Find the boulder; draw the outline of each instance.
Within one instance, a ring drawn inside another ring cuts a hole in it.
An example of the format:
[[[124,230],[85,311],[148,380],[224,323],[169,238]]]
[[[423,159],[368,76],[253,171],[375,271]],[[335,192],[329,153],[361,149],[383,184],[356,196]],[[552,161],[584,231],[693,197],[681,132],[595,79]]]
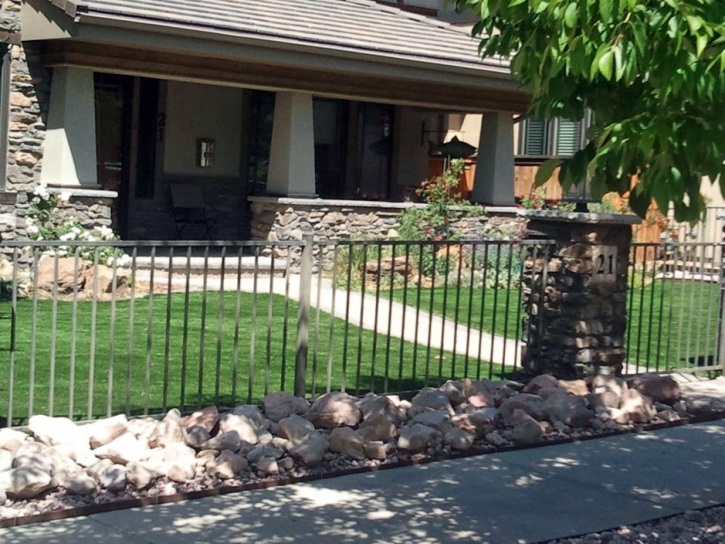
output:
[[[189,446],[197,449],[201,449],[202,445],[211,440],[210,434],[205,425],[194,425],[186,428],[185,439],[185,443]]]
[[[321,463],[330,446],[328,440],[318,432],[309,434],[300,440],[292,442],[288,450],[290,455],[309,467],[316,467]]]
[[[590,393],[587,397],[591,406],[595,408],[597,407],[616,408],[620,407],[621,399],[614,391],[609,390],[605,390],[595,393]]]
[[[450,403],[454,407],[466,402],[465,388],[463,382],[459,380],[448,380],[438,389],[447,395]]]
[[[274,457],[263,457],[257,461],[256,465],[256,469],[261,472],[265,475],[277,475],[279,472],[279,467],[277,461]]]
[[[292,395],[286,392],[278,392],[267,395],[263,398],[261,402],[263,410],[267,418],[274,422],[278,422],[293,415],[302,415],[306,413],[309,408],[309,404],[307,400]]]
[[[241,447],[241,440],[239,434],[235,431],[228,431],[230,432],[221,433],[202,444],[201,449],[215,450],[219,451],[228,450],[235,452],[239,451]]]
[[[636,389],[629,389],[623,398],[621,407],[629,416],[631,422],[641,424],[649,423],[657,413],[650,398],[643,395]]]
[[[356,400],[346,393],[340,392],[332,392],[321,396],[315,401],[307,413],[307,417],[313,424],[316,428],[329,429],[345,426],[355,426],[361,421],[361,413],[356,404]]]
[[[416,424],[426,425],[439,431],[443,434],[447,433],[453,426],[451,419],[448,413],[435,411],[436,412],[424,412],[417,415],[411,420],[411,425]]]
[[[475,436],[459,428],[453,428],[444,435],[444,443],[450,446],[453,450],[460,451],[468,451],[472,446],[474,442]]]
[[[68,494],[83,496],[92,494],[97,492],[98,488],[95,480],[91,477],[82,473],[80,473],[67,479],[63,484],[63,486]]]
[[[105,460],[100,460],[96,463],[87,468],[87,473],[100,483],[100,479],[102,474],[107,470],[115,464],[110,459],[103,459]]]
[[[258,446],[249,452],[246,456],[249,463],[253,464],[257,464],[260,459],[266,457],[270,457],[275,459],[279,459],[284,456],[284,452],[270,445],[266,445],[264,446]]]
[[[425,388],[418,393],[412,400],[412,407],[413,415],[426,411],[444,411],[451,415],[455,414],[447,394],[432,388]]]
[[[475,408],[480,408],[491,407],[495,408],[496,404],[495,400],[495,396],[493,392],[486,390],[480,390],[468,397],[467,402],[469,405]]]
[[[125,415],[120,415],[113,417],[99,420],[91,424],[86,427],[88,434],[91,448],[95,449],[110,443],[127,432],[129,427],[128,421]]]
[[[55,458],[49,454],[49,449],[45,448],[39,451],[33,448],[23,447],[16,452],[13,462],[13,468],[32,467],[37,468],[47,473],[52,476],[55,470]]]
[[[258,443],[258,433],[259,427],[258,423],[255,419],[246,414],[238,413],[225,413],[220,418],[220,429],[222,433],[236,432],[240,440],[254,444]]]
[[[365,441],[361,435],[350,427],[340,427],[332,430],[329,437],[330,449],[335,452],[341,453],[350,457],[360,460],[365,459],[364,447]]]
[[[357,402],[357,406],[361,412],[364,420],[376,417],[383,417],[395,425],[399,425],[405,418],[405,414],[398,403],[396,404],[390,396],[378,396],[371,393],[362,398]]]
[[[115,276],[112,267],[99,264],[97,267],[91,266],[84,272],[84,276],[82,281],[84,290],[92,293],[95,287],[97,294],[108,293],[112,293],[114,288],[114,280],[115,282],[115,287],[117,291],[122,289],[129,285],[129,280],[130,276],[127,271],[117,268]]]
[[[589,394],[589,390],[585,381],[583,380],[559,380],[557,383],[557,387],[561,389],[570,394],[578,396],[585,396]]]
[[[225,449],[218,457],[206,464],[207,472],[213,476],[225,480],[231,479],[248,467],[248,462],[246,458],[231,451]]]
[[[558,384],[558,380],[553,376],[548,374],[544,374],[536,377],[526,384],[522,390],[522,392],[534,395],[538,395],[539,391],[546,388],[555,388]]]
[[[142,463],[132,462],[126,465],[128,482],[134,489],[141,490],[147,488],[157,477],[156,473]]]
[[[598,375],[593,378],[591,386],[592,393],[603,393],[607,391],[615,393],[620,400],[624,396],[628,389],[627,384],[624,379],[615,376],[607,375]]]
[[[57,259],[57,273],[56,270],[56,258],[49,256],[39,260],[37,268],[36,277],[38,288],[47,291],[52,291],[56,288],[58,293],[70,293],[74,291],[74,285],[77,285],[78,291],[82,290],[85,278],[85,272],[88,266],[84,261],[79,259],[77,263],[75,257],[65,257]]]
[[[121,491],[125,489],[127,484],[127,471],[125,466],[118,464],[113,464],[99,474],[97,479],[101,487],[110,491]]]
[[[150,441],[151,437],[156,433],[156,429],[160,424],[160,422],[153,418],[147,417],[145,418],[131,419],[128,423],[128,431],[138,438],[142,440]]]
[[[455,416],[452,420],[453,425],[477,436],[481,437],[495,429],[495,422],[498,417],[498,410],[495,408],[483,408]]]
[[[146,448],[143,443],[130,433],[126,433],[107,444],[93,450],[93,454],[100,459],[109,459],[115,463],[122,465],[126,465],[130,462],[137,462],[144,456]]]
[[[7,450],[0,450],[0,472],[2,472],[11,469],[13,464],[14,458],[14,454]]]
[[[209,406],[193,413],[182,420],[182,426],[188,432],[189,429],[194,427],[201,426],[209,433],[211,433],[217,425],[219,421],[219,412],[216,406]]]
[[[315,432],[315,426],[308,420],[293,414],[279,422],[279,435],[284,438],[290,440],[299,440],[312,433]]]
[[[496,447],[502,447],[507,445],[508,443],[498,431],[494,431],[489,433],[485,436],[486,442]]]
[[[380,460],[384,461],[387,456],[387,444],[381,441],[373,441],[365,444],[364,451],[366,457],[370,459],[376,460]]]
[[[0,490],[6,493],[9,498],[25,500],[34,498],[46,491],[55,487],[55,485],[49,473],[37,467],[31,466],[23,466],[0,473]]]
[[[7,428],[2,428],[0,431],[0,449],[11,451],[14,453],[19,448],[18,444],[22,445],[29,437],[29,435],[23,432]],[[12,450],[9,446],[13,448]]]
[[[524,411],[536,420],[541,422],[546,417],[543,411],[543,399],[537,395],[521,393],[503,401],[499,407],[499,412],[506,426],[512,426],[511,419],[514,410],[519,409]]]
[[[216,450],[203,450],[198,452],[196,456],[196,462],[197,466],[204,467],[212,460],[220,454],[220,452]]]
[[[398,445],[398,449],[414,453],[421,452],[430,447],[433,447],[441,438],[440,432],[428,426],[420,424],[413,425],[404,427],[399,430]]]
[[[178,460],[180,461],[173,462],[168,465],[167,476],[169,480],[178,483],[185,483],[194,479],[195,475],[195,463],[191,463],[185,460]]]
[[[535,444],[542,434],[542,430],[537,421],[532,418],[515,426],[510,432],[510,437],[516,444],[527,445]]]
[[[662,403],[671,406],[680,400],[682,396],[678,382],[672,376],[653,374],[646,374],[631,378],[627,381],[628,387],[636,390],[653,401]]]
[[[570,427],[579,428],[589,426],[594,415],[593,412],[588,409],[585,397],[567,394],[561,395],[553,395],[543,402],[543,411],[551,422],[559,421]]]
[[[360,426],[359,431],[360,435],[368,442],[373,441],[381,441],[386,442],[397,435],[397,427],[382,413],[376,413],[366,418]]]
[[[153,448],[158,447],[164,447],[169,444],[182,443],[185,441],[185,433],[181,423],[180,415],[177,410],[172,410],[167,415],[155,428],[149,440],[149,446]]]
[[[79,446],[84,445],[88,445],[89,441],[87,431],[76,424],[68,418],[58,417],[50,417],[42,415],[34,415],[29,419],[28,426],[30,431],[40,443],[51,446],[67,443]]]

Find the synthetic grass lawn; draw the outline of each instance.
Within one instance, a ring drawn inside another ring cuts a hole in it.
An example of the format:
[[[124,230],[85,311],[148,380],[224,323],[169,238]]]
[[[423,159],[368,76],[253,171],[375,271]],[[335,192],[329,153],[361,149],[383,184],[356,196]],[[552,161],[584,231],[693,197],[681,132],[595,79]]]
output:
[[[205,302],[202,293],[191,293],[185,313],[185,294],[155,295],[151,306],[148,298],[112,302],[97,302],[94,335],[93,330],[93,304],[89,301],[77,302],[74,344],[73,326],[74,304],[70,301],[58,301],[55,309],[51,300],[38,300],[35,320],[32,300],[18,300],[15,337],[12,409],[13,424],[22,424],[27,416],[32,393],[33,413],[49,413],[53,396],[52,413],[80,418],[96,417],[112,413],[157,413],[165,408],[189,409],[213,403],[224,406],[257,401],[268,391],[293,391],[294,383],[298,304],[276,295],[254,295],[242,292],[239,296],[239,316],[237,328],[237,293],[208,293]],[[307,370],[307,392],[319,394],[326,389],[329,362],[331,390],[341,389],[343,378],[348,392],[382,391],[387,381],[388,390],[407,391],[442,382],[451,377],[463,377],[465,357],[409,343],[355,327],[320,311],[318,328],[316,308],[310,315],[309,354]],[[0,421],[8,416],[11,348],[12,305],[4,300],[0,306]],[[469,377],[499,376],[500,366],[469,360]],[[37,340],[34,349],[31,340],[35,323]]]
[[[657,280],[647,286],[630,288],[627,301],[628,328],[625,338],[630,363],[660,370],[676,368],[690,368],[713,364],[716,350],[720,290],[718,284],[696,281]],[[521,337],[523,315],[519,290],[470,288],[422,288],[418,294],[417,286],[410,286],[406,295],[402,289],[393,290],[393,299],[402,303],[405,296],[408,305],[416,305],[419,293],[421,308],[432,313],[471,327],[511,338]],[[382,296],[389,298],[389,294],[383,291]]]

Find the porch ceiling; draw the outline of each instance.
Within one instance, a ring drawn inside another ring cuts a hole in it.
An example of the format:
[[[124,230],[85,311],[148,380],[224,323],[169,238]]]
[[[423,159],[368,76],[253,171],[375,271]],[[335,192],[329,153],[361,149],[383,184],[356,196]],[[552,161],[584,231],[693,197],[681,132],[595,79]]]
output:
[[[23,39],[49,41],[43,58],[48,64],[86,66],[95,69],[224,84],[288,90],[299,90],[339,97],[469,111],[501,110],[516,112],[525,111],[528,99],[511,77],[507,63],[496,59],[482,61],[478,55],[477,42],[464,32],[448,24],[364,0],[117,0],[26,0]]]

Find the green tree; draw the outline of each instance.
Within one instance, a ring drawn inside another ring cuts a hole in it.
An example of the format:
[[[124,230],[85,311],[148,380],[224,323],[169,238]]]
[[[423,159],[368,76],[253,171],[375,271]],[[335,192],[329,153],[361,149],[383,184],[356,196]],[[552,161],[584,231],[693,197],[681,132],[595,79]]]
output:
[[[721,192],[725,191],[725,0],[451,0],[461,12],[471,8],[479,19],[472,32],[481,39],[482,55],[509,57],[513,76],[531,92],[531,116],[582,119],[586,107],[594,113],[594,123],[588,135],[590,144],[567,161],[551,160],[542,167],[537,182],[549,177],[555,167],[561,165],[560,179],[565,190],[588,178],[595,196],[614,190],[621,195],[630,191],[630,207],[642,217],[653,199],[664,213],[673,203],[677,220],[697,221],[706,205],[699,191],[703,176],[719,181]],[[637,184],[631,189],[632,176],[637,176]]]

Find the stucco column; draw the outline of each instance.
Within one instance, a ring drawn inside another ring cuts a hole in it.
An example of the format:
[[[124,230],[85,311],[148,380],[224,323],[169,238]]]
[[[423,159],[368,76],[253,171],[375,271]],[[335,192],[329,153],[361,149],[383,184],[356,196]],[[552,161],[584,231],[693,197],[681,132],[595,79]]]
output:
[[[47,129],[44,147],[41,181],[49,185],[70,186],[86,186],[97,187],[96,132],[94,82],[93,71],[84,69],[61,67],[54,69]]]
[[[514,192],[514,143],[513,116],[509,113],[492,112],[484,114],[479,143],[475,177],[471,200],[475,202],[493,206],[511,206],[515,205]]]
[[[316,192],[315,179],[313,105],[312,94],[293,92],[277,92],[276,97],[267,187],[268,192],[279,195],[303,197],[314,197]]]

